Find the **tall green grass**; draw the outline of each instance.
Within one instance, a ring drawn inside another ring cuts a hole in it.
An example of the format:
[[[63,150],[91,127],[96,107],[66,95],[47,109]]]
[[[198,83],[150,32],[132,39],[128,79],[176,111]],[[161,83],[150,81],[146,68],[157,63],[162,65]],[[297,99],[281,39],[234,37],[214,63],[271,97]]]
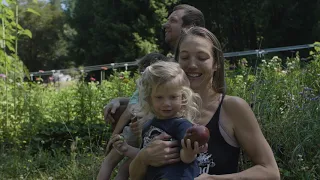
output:
[[[104,156],[105,144],[110,134],[110,129],[105,125],[102,115],[102,108],[111,98],[121,96],[129,97],[135,89],[135,80],[139,76],[129,77],[129,72],[117,72],[108,79],[100,84],[95,82],[87,83],[80,80],[62,88],[53,84],[29,83],[20,83],[7,79],[0,79],[0,90],[8,89],[8,94],[0,93],[0,128],[1,134],[0,138],[1,144],[0,179],[95,179]],[[320,158],[320,58],[318,49],[313,52],[311,61],[305,62],[298,57],[282,60],[276,56],[271,59],[258,59],[262,62],[255,68],[249,67],[244,59],[240,59],[236,69],[230,69],[230,65],[226,63],[227,88],[228,94],[242,97],[250,104],[265,135],[272,148],[280,169],[282,179],[320,179],[320,169],[319,164]],[[241,163],[242,170],[252,165],[245,154]],[[120,74],[124,74],[124,78],[119,78]],[[4,121],[10,122],[5,125]]]

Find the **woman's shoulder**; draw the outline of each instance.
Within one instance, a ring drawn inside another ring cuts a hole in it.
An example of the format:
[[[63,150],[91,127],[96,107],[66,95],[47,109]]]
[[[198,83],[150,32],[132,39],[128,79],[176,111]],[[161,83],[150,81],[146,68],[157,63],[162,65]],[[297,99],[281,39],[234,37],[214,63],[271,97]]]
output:
[[[239,106],[248,105],[248,104],[245,100],[240,97],[236,96],[233,96],[225,95],[223,103],[224,106]]]
[[[252,113],[251,107],[249,105],[245,100],[240,97],[236,96],[232,96],[226,95],[223,102],[222,107],[222,108],[224,112],[230,119],[235,120],[233,119],[238,119]]]

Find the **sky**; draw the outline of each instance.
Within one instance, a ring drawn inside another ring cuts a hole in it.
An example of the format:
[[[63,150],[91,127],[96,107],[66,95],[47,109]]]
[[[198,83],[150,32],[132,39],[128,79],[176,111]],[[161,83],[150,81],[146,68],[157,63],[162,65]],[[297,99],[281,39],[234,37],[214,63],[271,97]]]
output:
[[[64,10],[66,10],[66,8],[65,4],[61,4],[61,8]],[[7,0],[2,0],[2,4],[8,5],[6,1]],[[45,0],[44,1],[48,2],[51,0]],[[35,0],[33,1],[37,1],[39,0]]]

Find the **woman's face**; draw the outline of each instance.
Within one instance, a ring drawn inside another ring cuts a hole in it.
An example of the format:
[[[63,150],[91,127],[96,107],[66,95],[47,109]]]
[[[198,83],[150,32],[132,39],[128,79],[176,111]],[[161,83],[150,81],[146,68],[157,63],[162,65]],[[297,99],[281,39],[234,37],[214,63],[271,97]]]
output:
[[[210,40],[198,36],[194,36],[190,35],[183,40],[180,45],[178,61],[181,67],[185,72],[190,81],[190,87],[194,90],[200,90],[207,87],[212,87],[212,83],[213,75],[214,71],[216,71],[216,67],[214,63],[212,48],[213,46]]]

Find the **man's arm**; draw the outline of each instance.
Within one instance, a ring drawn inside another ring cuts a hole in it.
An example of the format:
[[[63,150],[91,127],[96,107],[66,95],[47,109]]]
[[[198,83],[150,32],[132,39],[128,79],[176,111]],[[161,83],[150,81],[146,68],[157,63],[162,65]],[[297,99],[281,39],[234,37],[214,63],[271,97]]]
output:
[[[106,105],[105,105],[103,109],[104,119],[106,122],[106,124],[112,123],[116,123],[116,120],[110,115],[113,114],[114,114],[121,105],[127,105],[129,101],[129,98],[121,97],[113,99]]]
[[[130,105],[128,105],[125,110],[120,117],[118,121],[112,134],[112,135],[116,134],[120,134],[123,129],[130,121],[130,120],[133,116],[130,111],[129,108],[130,110]]]
[[[124,105],[128,104],[129,100],[131,99],[127,97],[119,97],[117,98],[120,103],[120,105]]]

